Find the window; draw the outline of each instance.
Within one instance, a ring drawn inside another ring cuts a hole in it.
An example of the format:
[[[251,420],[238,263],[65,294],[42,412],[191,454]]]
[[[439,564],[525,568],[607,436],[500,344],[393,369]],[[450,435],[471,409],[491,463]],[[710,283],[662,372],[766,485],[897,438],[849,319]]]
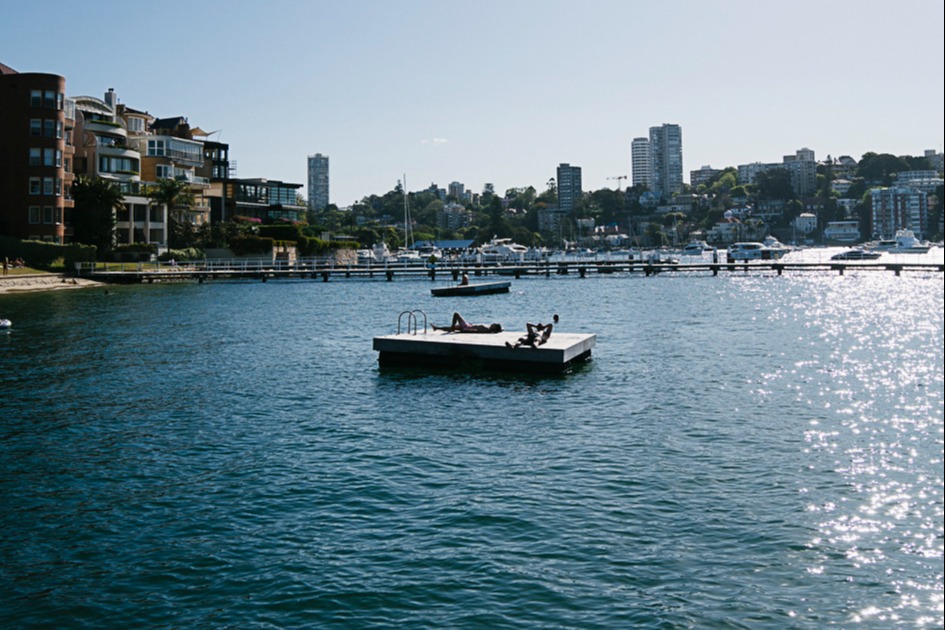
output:
[[[43,150],[43,166],[48,167],[53,167],[55,164],[55,159],[56,149],[47,148]]]
[[[46,137],[54,137],[55,131],[55,126],[56,120],[47,119],[43,121],[43,135]]]
[[[40,206],[29,206],[29,224],[40,224]]]
[[[45,206],[43,210],[43,223],[48,224],[53,223],[53,206]]]
[[[50,196],[54,194],[54,178],[50,177],[42,177],[43,190],[42,194]]]
[[[43,124],[41,119],[30,119],[30,136],[38,137],[42,135],[42,124]]]
[[[64,97],[63,93],[58,93],[57,96],[57,104],[56,108],[59,110],[63,110],[64,106]]]
[[[57,100],[55,91],[47,90],[44,94],[43,106],[47,108],[54,109],[56,106],[56,102]]]
[[[55,178],[55,191],[54,193],[57,197],[62,195],[62,184],[63,180],[59,177]]]
[[[57,120],[56,123],[56,133],[55,137],[58,139],[62,139],[63,137],[63,122]]]
[[[56,225],[62,224],[63,220],[63,209],[60,207],[55,207],[54,210],[54,221]]]
[[[167,165],[156,165],[156,177],[159,179],[168,179],[172,178],[173,170],[171,166]]]
[[[29,166],[39,166],[41,163],[41,148],[29,148]]]
[[[30,107],[42,107],[42,90],[31,90],[30,95]]]
[[[147,155],[153,157],[161,157],[165,156],[165,141],[161,140],[148,140],[148,148]]]
[[[54,166],[57,168],[62,167],[62,151],[58,149],[55,149],[54,154]]]
[[[144,133],[144,119],[140,118],[133,117],[129,117],[127,120],[128,131],[135,133]]]
[[[37,195],[41,194],[41,178],[37,177],[31,177],[29,181],[29,195]]]

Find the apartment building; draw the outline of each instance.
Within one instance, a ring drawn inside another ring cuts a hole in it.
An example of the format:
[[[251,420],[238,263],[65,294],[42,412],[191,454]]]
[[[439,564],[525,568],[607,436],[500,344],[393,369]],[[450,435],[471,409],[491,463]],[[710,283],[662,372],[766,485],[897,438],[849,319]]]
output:
[[[683,167],[681,126],[674,124],[664,124],[657,127],[650,127],[649,134],[650,181],[650,189],[665,200],[683,191]]]
[[[573,213],[576,203],[580,200],[582,193],[582,174],[581,167],[575,166],[565,163],[561,163],[557,168],[557,182],[558,206],[561,211],[568,213]]]
[[[308,206],[310,211],[320,211],[325,209],[330,203],[329,196],[329,157],[318,153],[308,157]]]
[[[815,158],[814,151],[807,148],[801,148],[793,155],[783,157],[782,163],[764,163],[758,162],[738,166],[737,182],[741,185],[754,184],[758,174],[769,170],[780,169],[786,170],[790,175],[793,193],[799,197],[816,193],[817,179],[817,164]]]
[[[649,138],[645,137],[639,137],[633,139],[631,143],[631,180],[633,186],[649,187],[651,183]]]
[[[0,191],[4,192],[0,204],[0,234],[23,239],[43,240],[60,244],[66,241],[66,224],[73,205],[71,189],[74,178],[73,170],[74,146],[72,141],[75,118],[73,103],[65,97],[66,82],[63,76],[41,73],[20,73],[0,63],[0,176]]]
[[[928,230],[928,195],[914,188],[893,187],[891,188],[876,188],[871,191],[871,228],[873,237],[886,239],[893,238],[897,230],[904,229],[912,230],[917,238],[924,238]]]

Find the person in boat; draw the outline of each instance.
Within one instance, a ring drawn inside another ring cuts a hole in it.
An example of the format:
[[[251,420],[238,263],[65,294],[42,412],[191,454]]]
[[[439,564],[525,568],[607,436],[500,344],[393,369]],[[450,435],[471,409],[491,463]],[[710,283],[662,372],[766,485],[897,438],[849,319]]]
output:
[[[464,272],[462,275],[461,280],[459,284],[461,286],[465,286],[469,285],[469,279],[468,274]]]
[[[468,333],[498,333],[502,331],[502,327],[499,323],[485,324],[469,324],[458,312],[454,312],[450,327],[440,327],[431,324],[432,328],[436,330],[451,332]]]
[[[518,339],[514,345],[506,342],[506,346],[511,349],[515,349],[525,345],[535,349],[539,346],[545,344],[549,339],[553,329],[553,324],[539,324],[526,323],[526,335]]]

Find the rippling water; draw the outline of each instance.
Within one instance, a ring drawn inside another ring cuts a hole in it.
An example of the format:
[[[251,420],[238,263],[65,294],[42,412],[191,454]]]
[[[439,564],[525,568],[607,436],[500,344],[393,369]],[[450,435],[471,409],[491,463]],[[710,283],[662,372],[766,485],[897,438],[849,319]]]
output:
[[[582,627],[942,627],[943,606],[943,283],[941,273],[846,272],[686,277],[629,275],[535,278],[514,281],[512,294],[455,300],[431,299],[429,280],[322,281],[143,286],[0,297],[0,314],[16,324],[0,345],[0,625],[18,627]],[[378,369],[370,337],[395,331],[398,312],[417,307],[441,324],[457,308],[471,321],[499,321],[514,329],[558,312],[562,331],[598,333],[593,361],[562,378]]]

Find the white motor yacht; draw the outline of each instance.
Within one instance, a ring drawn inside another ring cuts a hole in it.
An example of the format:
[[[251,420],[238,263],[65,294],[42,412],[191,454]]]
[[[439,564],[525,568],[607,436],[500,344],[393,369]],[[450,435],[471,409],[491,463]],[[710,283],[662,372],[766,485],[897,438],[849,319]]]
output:
[[[760,242],[739,242],[730,245],[727,251],[727,257],[729,261],[770,260],[777,260],[784,256],[789,250],[787,247],[772,247]]]

